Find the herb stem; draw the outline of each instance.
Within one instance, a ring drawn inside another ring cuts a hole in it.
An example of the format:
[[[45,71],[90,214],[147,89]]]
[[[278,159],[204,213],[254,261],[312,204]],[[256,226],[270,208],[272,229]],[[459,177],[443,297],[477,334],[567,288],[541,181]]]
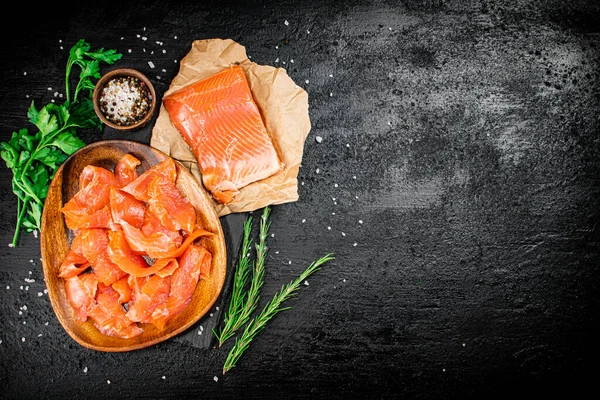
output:
[[[252,226],[252,216],[248,216],[244,224],[242,244],[236,267],[231,298],[228,310],[224,318],[224,325],[219,334],[214,329],[213,332],[219,343],[219,347],[234,334],[234,327],[244,304],[245,294],[243,291],[247,281],[249,272],[249,253],[252,241],[250,237]]]
[[[27,204],[29,200],[29,196],[26,196],[24,200],[19,199],[18,197],[17,212],[17,226],[20,226],[21,223],[23,218],[24,213],[27,208]],[[12,245],[13,247],[17,245],[20,229],[15,229],[13,237]]]

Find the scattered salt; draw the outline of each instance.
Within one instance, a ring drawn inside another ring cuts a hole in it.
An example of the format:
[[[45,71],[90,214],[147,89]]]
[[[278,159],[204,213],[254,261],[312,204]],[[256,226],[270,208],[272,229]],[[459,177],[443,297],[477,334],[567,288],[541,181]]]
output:
[[[357,221],[360,223],[358,224],[363,224],[363,221],[361,220]]]
[[[218,377],[216,376],[215,375],[213,379],[216,383],[218,381]]]
[[[353,245],[355,248],[357,245],[356,241]]]
[[[111,381],[109,380],[107,380],[107,384],[111,384]]]
[[[307,80],[306,78],[305,83],[308,84],[309,82],[308,78]]]
[[[321,143],[323,139],[321,136],[316,136],[315,138],[316,142]]]
[[[327,229],[330,230],[331,230],[331,226],[328,226]]]
[[[306,221],[306,219],[302,219],[302,221],[300,222],[305,223]],[[7,286],[7,288],[8,288],[8,287]]]
[[[86,373],[88,372],[88,367],[87,366],[83,368],[83,372]]]
[[[26,337],[22,337],[21,340],[23,342],[25,342],[26,339],[24,338]]]
[[[164,381],[166,378],[166,376],[163,375],[162,378]]]
[[[155,66],[153,62],[152,61],[148,61],[148,66],[149,64],[150,68],[155,68]]]
[[[289,24],[290,23],[286,20],[285,19],[284,23],[287,27]]]
[[[337,189],[338,185],[337,183],[333,185],[335,186],[333,187],[336,187]]]
[[[342,236],[346,236],[346,233],[345,232],[341,232]]]
[[[318,174],[320,173],[320,169],[318,168],[314,171]]]
[[[304,285],[309,286],[308,280],[307,282],[305,279],[304,284]]]
[[[27,74],[27,72],[25,72],[22,74],[26,76]]]

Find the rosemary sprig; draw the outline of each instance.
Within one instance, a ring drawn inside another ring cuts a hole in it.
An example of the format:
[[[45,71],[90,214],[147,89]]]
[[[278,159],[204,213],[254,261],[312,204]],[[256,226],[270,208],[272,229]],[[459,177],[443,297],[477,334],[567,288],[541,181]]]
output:
[[[270,212],[270,207],[266,206],[263,211],[259,226],[259,242],[255,244],[256,256],[256,260],[253,264],[250,286],[247,293],[242,292],[248,278],[249,268],[249,251],[251,244],[249,237],[251,229],[251,216],[246,222],[244,226],[244,237],[242,246],[242,250],[234,278],[234,286],[228,312],[224,319],[225,323],[220,334],[213,330],[213,332],[217,338],[219,343],[220,348],[225,341],[233,336],[237,330],[249,320],[251,314],[256,308],[258,302],[260,289],[264,281],[264,267],[267,250],[267,246],[266,241],[270,224],[268,220]]]
[[[235,343],[228,355],[223,368],[223,374],[235,367],[237,363],[256,335],[265,328],[267,322],[275,316],[278,312],[286,310],[292,307],[281,307],[282,303],[294,295],[299,288],[301,282],[313,273],[320,269],[321,265],[334,258],[331,253],[311,263],[307,269],[298,277],[293,281],[282,287],[280,291],[275,294],[272,300],[264,307],[259,316],[251,320],[249,324],[245,327],[243,334],[237,338]]]
[[[219,334],[214,328],[213,332],[219,343],[219,348],[229,338],[234,334],[234,327],[241,311],[244,305],[246,295],[243,291],[247,281],[249,272],[249,253],[252,241],[250,237],[252,226],[252,216],[249,216],[244,224],[242,245],[235,271],[232,293],[231,298],[227,312],[224,317],[224,324]]]

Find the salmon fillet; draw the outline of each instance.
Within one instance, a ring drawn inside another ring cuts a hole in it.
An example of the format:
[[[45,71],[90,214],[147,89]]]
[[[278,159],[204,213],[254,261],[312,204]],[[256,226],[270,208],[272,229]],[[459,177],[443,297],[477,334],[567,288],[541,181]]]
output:
[[[263,121],[259,110],[254,100],[242,66],[235,65],[204,79],[185,86],[164,97],[163,102],[171,121],[193,152],[198,162],[204,186],[218,202],[225,204],[229,203],[241,188],[253,182],[264,179],[282,170],[283,166]]]

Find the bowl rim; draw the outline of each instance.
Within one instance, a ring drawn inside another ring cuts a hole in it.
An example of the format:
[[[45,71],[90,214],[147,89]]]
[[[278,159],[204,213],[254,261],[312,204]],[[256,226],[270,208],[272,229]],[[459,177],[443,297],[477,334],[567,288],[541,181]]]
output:
[[[145,126],[153,117],[156,107],[157,101],[156,96],[156,92],[152,83],[147,76],[140,71],[132,68],[118,68],[109,71],[102,75],[100,79],[96,83],[92,95],[93,106],[96,114],[105,125],[120,131],[131,131]],[[107,119],[100,109],[100,94],[103,87],[112,79],[120,76],[133,76],[143,81],[149,88],[152,98],[150,109],[144,118],[135,124],[125,126],[116,124]]]

